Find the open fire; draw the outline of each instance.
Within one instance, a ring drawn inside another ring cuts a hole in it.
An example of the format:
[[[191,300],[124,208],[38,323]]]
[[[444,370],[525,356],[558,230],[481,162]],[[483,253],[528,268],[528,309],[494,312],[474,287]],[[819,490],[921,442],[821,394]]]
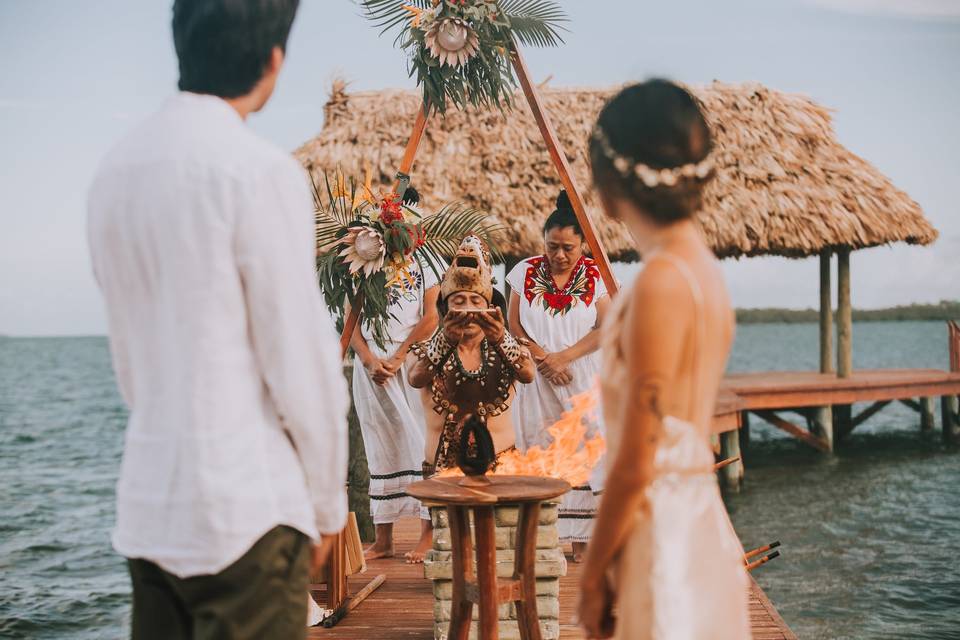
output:
[[[596,419],[597,389],[592,389],[571,398],[571,408],[563,414],[559,420],[547,430],[553,440],[547,447],[531,446],[524,454],[517,450],[504,453],[499,459],[495,470],[490,471],[487,475],[524,475],[561,478],[575,487],[587,483],[591,473],[605,451],[606,443],[601,433],[586,439],[589,422]],[[439,473],[439,477],[452,477],[465,475],[459,468],[449,468]]]

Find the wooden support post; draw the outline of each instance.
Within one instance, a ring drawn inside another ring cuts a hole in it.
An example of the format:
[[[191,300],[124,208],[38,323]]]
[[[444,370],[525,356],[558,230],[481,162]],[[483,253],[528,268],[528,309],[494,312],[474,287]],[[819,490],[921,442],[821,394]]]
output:
[[[608,292],[611,297],[616,294],[618,287],[612,272],[606,251],[600,241],[593,224],[586,211],[580,191],[574,180],[566,155],[560,144],[549,116],[543,105],[535,85],[531,82],[530,75],[520,51],[514,46],[512,52],[512,58],[514,69],[545,143],[549,154],[558,171],[562,184],[566,190],[579,223]]]
[[[943,441],[948,444],[960,444],[960,396],[942,396],[941,400],[942,424],[942,429]]]
[[[479,629],[478,640],[497,640],[499,627],[498,610],[499,599],[497,591],[495,526],[494,509],[491,505],[473,508],[476,548],[477,582],[479,592]]]
[[[834,373],[833,333],[832,275],[831,271],[832,253],[831,249],[824,249],[820,255],[820,373]],[[832,452],[835,438],[832,406],[816,407],[813,417],[816,434],[828,444],[828,451]]]
[[[837,321],[837,375],[841,378],[848,378],[852,372],[852,314],[850,280],[850,247],[843,247],[837,251],[838,264]],[[842,439],[843,434],[851,432],[852,407],[848,405],[836,405],[833,410],[833,416],[836,440]]]
[[[824,249],[820,255],[820,373],[830,373],[834,372],[833,363],[833,331],[831,277],[831,260],[832,254],[829,249]]]
[[[447,510],[452,544],[452,600],[451,617],[448,634],[449,640],[468,640],[473,608],[473,603],[467,596],[467,585],[474,580],[473,546],[471,537],[467,507],[448,506]]]
[[[740,420],[739,439],[741,452],[748,453],[750,446],[750,428],[749,411],[740,411]]]
[[[852,318],[850,268],[850,249],[845,247],[838,251],[838,290],[837,313],[838,346],[837,353],[837,373],[840,378],[850,377],[853,368],[852,361]]]
[[[539,516],[542,505],[538,502],[521,504],[520,509],[516,536],[514,574],[513,578],[518,582],[520,589],[519,596],[516,600],[517,618],[521,640],[541,640],[542,636],[537,608],[536,589],[536,541]]]
[[[921,430],[925,432],[930,431],[934,428],[935,417],[934,402],[934,397],[922,397],[919,402],[920,408],[920,422]]]
[[[742,458],[741,459],[720,469],[719,472],[722,486],[727,490],[733,492],[739,492],[741,487],[744,475],[744,470]],[[738,430],[733,430],[720,433],[721,447],[720,457],[722,460],[741,456],[739,435]]]
[[[813,413],[814,431],[816,436],[826,443],[827,447],[826,452],[832,452],[834,447],[834,442],[836,435],[834,429],[833,407],[829,406],[814,407]]]

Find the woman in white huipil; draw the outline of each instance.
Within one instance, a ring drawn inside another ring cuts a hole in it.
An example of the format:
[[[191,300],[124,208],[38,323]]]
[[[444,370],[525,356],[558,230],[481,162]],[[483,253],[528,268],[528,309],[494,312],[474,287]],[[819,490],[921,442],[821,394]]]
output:
[[[535,445],[548,445],[550,437],[547,431],[570,406],[571,397],[595,388],[599,366],[599,329],[610,300],[596,264],[583,253],[584,235],[565,191],[560,192],[555,211],[548,216],[543,228],[545,253],[521,261],[505,277],[511,289],[508,317],[511,332],[530,341],[530,349],[538,364],[538,374],[532,384],[520,386],[512,408],[518,445],[522,450]],[[558,526],[561,541],[572,543],[574,561],[580,562],[591,534],[602,484],[602,462],[585,485],[574,487],[561,501]],[[594,436],[600,424],[591,424],[587,436]]]

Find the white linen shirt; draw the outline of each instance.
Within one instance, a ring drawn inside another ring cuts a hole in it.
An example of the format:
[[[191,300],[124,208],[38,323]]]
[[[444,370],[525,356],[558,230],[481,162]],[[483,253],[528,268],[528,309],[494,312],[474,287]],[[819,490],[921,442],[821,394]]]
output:
[[[106,301],[112,359],[120,391],[130,410],[117,494],[117,521],[112,545],[123,556],[146,559],[179,577],[218,573],[243,555],[263,535],[277,525],[289,525],[313,538],[340,530],[346,519],[347,414],[349,397],[341,367],[339,342],[316,282],[311,198],[303,170],[291,156],[253,134],[230,105],[216,97],[181,92],[119,143],[106,157],[95,176],[88,198],[88,235],[94,271]]]

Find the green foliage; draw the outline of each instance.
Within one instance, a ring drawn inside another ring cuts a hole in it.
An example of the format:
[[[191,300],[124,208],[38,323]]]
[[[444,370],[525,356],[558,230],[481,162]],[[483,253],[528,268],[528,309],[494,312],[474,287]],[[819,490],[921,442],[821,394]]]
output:
[[[441,0],[436,5],[429,0],[361,0],[360,4],[371,21],[383,33],[399,27],[395,43],[409,53],[408,72],[411,77],[415,77],[423,92],[424,105],[428,113],[434,110],[442,114],[452,105],[461,110],[470,104],[475,107],[495,107],[502,110],[512,107],[512,96],[516,86],[511,57],[515,41],[528,46],[555,46],[562,41],[560,34],[561,24],[568,19],[556,1],[549,0]],[[462,20],[478,37],[478,52],[463,64],[445,64],[427,48],[426,38],[430,28],[445,20]],[[415,27],[412,13],[404,7],[414,7],[422,12]]]

